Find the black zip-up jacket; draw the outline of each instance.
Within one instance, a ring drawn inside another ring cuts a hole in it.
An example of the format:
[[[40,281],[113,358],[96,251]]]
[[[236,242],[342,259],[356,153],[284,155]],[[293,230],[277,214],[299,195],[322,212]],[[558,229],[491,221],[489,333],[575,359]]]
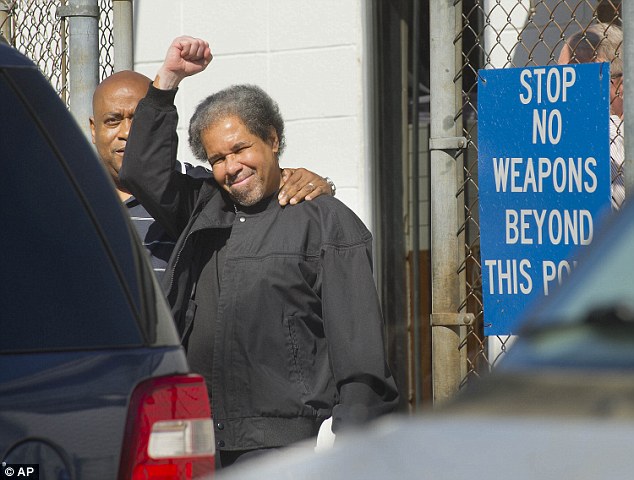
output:
[[[193,179],[174,171],[177,147],[177,113],[173,103],[175,91],[160,91],[151,87],[146,97],[138,104],[119,179],[166,230],[179,239],[162,281],[177,325],[185,339],[190,328],[192,288],[201,271],[195,260],[204,234],[230,228],[222,279],[213,344],[212,406],[217,444],[220,450],[239,450],[280,446],[315,435],[323,419],[333,415],[333,429],[366,421],[394,409],[399,395],[384,356],[382,317],[372,273],[371,235],[359,218],[336,198],[325,196],[293,206],[280,207],[275,194],[249,209],[236,212],[228,196],[211,180]]]

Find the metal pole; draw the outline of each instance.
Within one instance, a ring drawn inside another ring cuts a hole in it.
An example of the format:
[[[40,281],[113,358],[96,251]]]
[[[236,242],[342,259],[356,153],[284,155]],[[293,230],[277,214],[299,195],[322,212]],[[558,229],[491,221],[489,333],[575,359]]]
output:
[[[7,42],[12,43],[13,39],[12,37],[11,24],[11,12],[13,5],[13,0],[0,0],[0,35],[2,35]]]
[[[622,47],[624,92],[623,101],[623,105],[624,119],[623,123],[624,131],[623,135],[624,139],[624,177],[626,198],[629,198],[634,190],[634,95],[631,94],[634,90],[634,62],[630,61],[628,55],[634,52],[634,8],[633,1],[622,1],[622,25],[624,38]]]
[[[113,28],[114,50],[114,71],[130,70],[134,70],[133,39],[133,4],[132,0],[113,0]]]
[[[411,121],[412,149],[412,160],[411,181],[412,203],[411,219],[412,227],[412,305],[414,334],[414,371],[415,393],[415,406],[417,411],[420,407],[422,396],[421,353],[420,324],[420,259],[419,234],[420,230],[419,199],[419,76],[420,8],[420,2],[413,1],[413,23],[412,36],[413,40],[412,53],[412,117]]]
[[[464,200],[457,194],[463,173],[459,151],[467,146],[466,138],[458,136],[462,128],[455,120],[460,104],[460,86],[456,84],[456,73],[461,61],[461,43],[455,41],[461,25],[461,3],[444,0],[430,0],[430,62],[432,66],[430,80],[431,91],[430,100],[431,222],[432,311],[430,322],[432,327],[432,365],[433,399],[436,404],[451,397],[457,392],[466,370],[466,348],[459,348],[466,334],[465,325],[471,317],[459,312],[465,293],[464,272],[459,273],[465,254],[464,240],[458,232],[464,221]]]
[[[92,95],[98,83],[99,51],[98,42],[99,29],[98,25],[99,13],[98,0],[70,0],[69,5],[58,7],[57,16],[69,18],[69,57],[70,65],[69,74],[70,110],[78,124],[89,140],[91,137],[88,118],[92,115]]]

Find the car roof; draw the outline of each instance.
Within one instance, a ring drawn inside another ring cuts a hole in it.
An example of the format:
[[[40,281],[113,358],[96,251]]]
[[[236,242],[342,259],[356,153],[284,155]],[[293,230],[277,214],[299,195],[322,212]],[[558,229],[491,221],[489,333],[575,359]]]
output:
[[[6,261],[0,274],[0,279],[8,285],[0,295],[0,303],[7,318],[26,317],[26,312],[31,311],[33,329],[48,308],[59,318],[79,312],[84,312],[84,329],[76,329],[78,335],[83,334],[82,346],[90,345],[89,334],[105,348],[110,342],[122,344],[154,343],[160,337],[169,344],[179,344],[168,308],[139,241],[123,208],[109,174],[87,138],[55,91],[33,62],[12,47],[0,43],[0,91],[4,115],[0,118],[3,140],[0,144],[0,160],[3,164],[3,175],[0,179],[0,195],[6,198],[0,218],[5,234],[0,239],[0,248]],[[35,347],[53,346],[53,337],[65,342],[64,330],[56,329],[32,337],[41,340]],[[7,322],[15,335],[27,324],[23,322]],[[136,320],[129,322],[124,319],[124,312]],[[6,334],[4,348],[12,348]],[[118,327],[112,324],[113,318],[118,321]],[[70,340],[63,348],[71,348]],[[129,340],[122,334],[129,331]]]
[[[473,479],[558,480],[617,478],[628,478],[631,474],[632,462],[630,453],[622,447],[634,439],[632,424],[614,420],[558,418],[500,417],[493,415],[452,415],[431,414],[418,416],[396,415],[384,418],[362,429],[337,436],[333,449],[320,452],[314,452],[314,442],[292,446],[233,466],[221,475],[226,480],[300,479],[309,480],[327,479],[331,480],[358,479],[368,480],[391,479],[407,480],[432,479],[469,480]]]
[[[36,65],[26,57],[15,49],[7,44],[0,42],[0,68],[17,67],[24,67],[28,68],[37,69]]]

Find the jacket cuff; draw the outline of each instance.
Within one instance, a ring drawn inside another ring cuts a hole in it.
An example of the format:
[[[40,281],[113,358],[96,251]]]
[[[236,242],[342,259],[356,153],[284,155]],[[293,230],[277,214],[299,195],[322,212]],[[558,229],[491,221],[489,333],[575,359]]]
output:
[[[164,90],[155,88],[152,83],[150,83],[148,91],[145,97],[145,101],[156,108],[161,109],[173,107],[175,98],[178,88],[170,90]]]

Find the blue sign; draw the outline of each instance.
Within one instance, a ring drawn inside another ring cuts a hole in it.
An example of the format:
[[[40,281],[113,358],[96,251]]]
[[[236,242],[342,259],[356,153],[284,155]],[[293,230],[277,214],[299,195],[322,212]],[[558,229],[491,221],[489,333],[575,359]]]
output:
[[[485,335],[506,335],[516,333],[516,322],[526,305],[551,292],[570,273],[576,263],[572,254],[592,242],[600,219],[610,208],[609,95],[609,63],[517,68],[479,71],[478,96],[478,172],[482,283]]]

